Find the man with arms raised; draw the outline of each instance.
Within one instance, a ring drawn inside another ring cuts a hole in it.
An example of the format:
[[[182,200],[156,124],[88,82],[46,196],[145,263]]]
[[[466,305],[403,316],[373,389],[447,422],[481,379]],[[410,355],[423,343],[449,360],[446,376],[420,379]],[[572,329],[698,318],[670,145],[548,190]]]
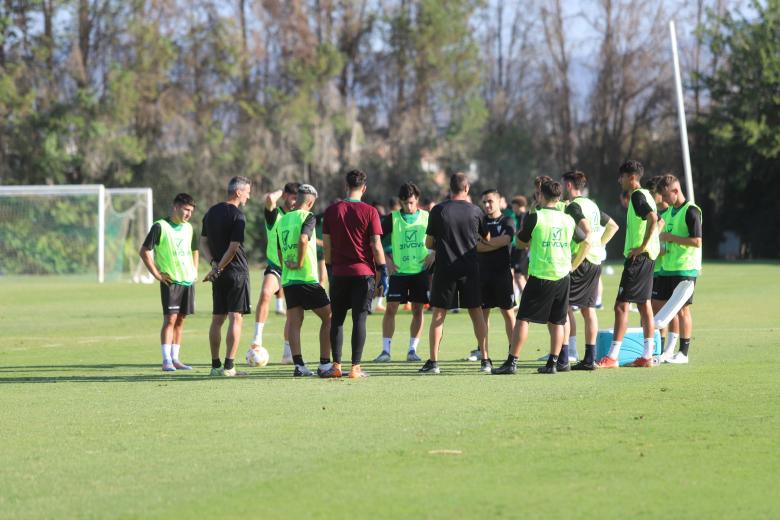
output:
[[[550,335],[550,352],[545,366],[538,369],[540,373],[553,374],[557,372],[556,365],[563,345],[565,325],[567,318],[571,270],[576,270],[588,251],[590,245],[584,241],[587,237],[570,216],[558,208],[562,191],[560,184],[548,178],[541,180],[537,197],[539,204],[535,212],[528,215],[517,237],[519,246],[530,245],[529,256],[529,278],[521,298],[508,359],[500,366],[492,370],[493,375],[515,374],[517,361],[528,335],[530,322],[547,324]],[[573,261],[571,255],[571,242],[580,242],[581,246]]]
[[[231,377],[237,375],[234,363],[240,338],[243,315],[251,312],[248,263],[243,246],[246,220],[240,206],[245,205],[250,196],[251,184],[248,178],[237,176],[230,179],[227,190],[227,200],[211,207],[204,216],[200,242],[200,249],[212,268],[203,281],[212,282],[213,309],[209,335],[212,363],[211,375]],[[226,339],[226,350],[224,368],[220,361],[221,328],[227,318],[229,323]]]
[[[660,250],[657,226],[659,219],[654,199],[646,189],[642,189],[640,182],[645,169],[638,161],[630,160],[621,165],[619,177],[622,189],[629,193],[626,223],[626,233],[624,250],[625,262],[615,303],[615,323],[613,329],[613,339],[609,352],[596,364],[600,368],[617,368],[620,348],[628,325],[630,303],[636,303],[641,318],[644,335],[644,351],[642,356],[635,359],[629,366],[651,368],[654,348],[654,317],[651,304],[654,264]]]
[[[435,249],[436,258],[431,293],[432,320],[429,331],[430,357],[419,371],[424,374],[439,374],[438,355],[447,309],[462,308],[468,309],[481,357],[481,370],[489,372],[492,366],[488,352],[487,331],[481,306],[480,277],[476,246],[480,241],[488,242],[490,238],[481,210],[468,201],[470,184],[464,173],[456,173],[450,177],[450,198],[434,207],[430,213],[427,230],[426,245],[429,249]]]
[[[334,363],[319,367],[320,377],[341,377],[341,358],[343,338],[343,326],[348,310],[352,311],[352,365],[349,378],[367,377],[360,365],[366,338],[366,321],[376,285],[376,272],[380,272],[380,283],[386,294],[388,286],[388,273],[381,241],[382,229],[378,212],[374,207],[361,201],[366,189],[367,174],[359,170],[351,170],[346,175],[346,198],[331,205],[325,212],[323,223],[323,239],[325,262],[331,266],[332,274],[329,278],[332,315],[330,337]]]
[[[373,361],[378,362],[389,362],[391,358],[391,343],[395,328],[395,319],[400,303],[412,302],[412,316],[407,361],[420,361],[417,350],[423,326],[424,316],[423,307],[428,301],[428,276],[427,271],[436,256],[425,248],[425,237],[428,221],[429,213],[418,208],[420,189],[413,183],[407,182],[399,188],[400,209],[393,211],[383,223],[383,237],[389,237],[391,256],[386,257],[390,273],[389,290],[387,296],[387,305],[383,320],[382,353]]]
[[[153,277],[160,281],[160,287],[164,319],[160,333],[163,371],[190,370],[191,367],[181,362],[179,357],[184,321],[187,315],[194,313],[194,285],[197,275],[198,251],[195,245],[193,230],[189,222],[195,207],[194,199],[186,193],[179,193],[174,199],[170,218],[162,219],[154,223],[139,251],[142,260]]]
[[[590,248],[585,258],[576,270],[572,272],[570,282],[569,311],[570,336],[563,341],[568,341],[568,355],[577,359],[576,338],[576,321],[572,307],[579,307],[583,317],[585,326],[585,354],[583,359],[571,368],[575,370],[595,370],[595,347],[598,330],[598,320],[596,310],[598,295],[598,283],[601,272],[601,264],[606,255],[605,246],[618,230],[618,226],[611,217],[601,211],[595,202],[584,196],[583,192],[587,185],[587,177],[582,171],[568,171],[562,177],[564,187],[569,196],[570,202],[564,211],[578,223],[582,222],[586,231],[588,231]],[[573,253],[577,253],[580,246],[575,243],[573,247]]]
[[[292,209],[296,201],[296,195],[299,185],[296,181],[285,184],[283,189],[266,194],[264,211],[267,240],[266,252],[267,264],[255,316],[255,333],[250,348],[262,347],[262,337],[264,326],[268,316],[271,298],[280,292],[281,286],[281,262],[278,256],[278,245],[276,228],[279,218]],[[288,339],[288,325],[286,321],[284,331],[285,342],[282,358],[282,364],[292,363],[292,356]]]
[[[312,376],[313,374],[306,366],[303,359],[301,347],[301,330],[305,310],[312,310],[321,320],[319,335],[320,351],[320,365],[327,365],[330,361],[330,329],[331,311],[330,302],[324,288],[319,284],[316,245],[316,219],[311,210],[317,198],[317,191],[312,185],[304,184],[297,187],[297,199],[294,207],[280,218],[277,225],[278,246],[283,264],[281,281],[287,305],[287,317],[290,345],[295,366],[293,376]]]

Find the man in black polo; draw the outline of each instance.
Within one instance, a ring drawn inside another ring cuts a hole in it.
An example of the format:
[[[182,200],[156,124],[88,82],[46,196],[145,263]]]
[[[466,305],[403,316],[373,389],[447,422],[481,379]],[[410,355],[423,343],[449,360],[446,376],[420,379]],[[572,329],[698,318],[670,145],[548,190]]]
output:
[[[246,220],[240,206],[245,205],[250,196],[251,184],[247,177],[236,176],[229,181],[226,201],[212,206],[204,215],[200,243],[200,248],[205,259],[210,262],[212,269],[203,280],[212,283],[213,307],[209,336],[212,359],[211,375],[231,377],[237,375],[234,362],[240,338],[243,315],[251,312],[248,263],[243,246]],[[226,339],[226,351],[224,369],[220,361],[221,328],[227,318],[229,324]]]
[[[435,249],[436,259],[431,294],[432,319],[429,332],[430,346],[430,358],[419,371],[426,374],[439,374],[438,353],[443,331],[443,325],[448,309],[459,308],[468,309],[481,355],[481,370],[489,373],[492,367],[488,354],[487,331],[481,305],[479,266],[477,255],[478,242],[489,243],[490,236],[480,209],[468,201],[469,184],[465,173],[455,173],[450,180],[450,199],[434,207],[430,213],[426,235],[426,248]]]

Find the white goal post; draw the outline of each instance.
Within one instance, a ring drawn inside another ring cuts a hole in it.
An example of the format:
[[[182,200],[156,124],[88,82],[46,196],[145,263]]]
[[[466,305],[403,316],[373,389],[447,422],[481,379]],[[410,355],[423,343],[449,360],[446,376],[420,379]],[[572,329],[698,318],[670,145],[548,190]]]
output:
[[[0,186],[0,205],[4,204],[3,199],[17,198],[30,200],[45,204],[46,198],[61,197],[94,197],[95,203],[95,224],[94,234],[97,246],[95,262],[97,266],[97,282],[104,283],[106,276],[106,222],[109,211],[114,210],[111,206],[112,198],[119,196],[133,196],[142,201],[140,216],[143,222],[138,222],[137,226],[145,233],[151,226],[153,219],[153,193],[151,188],[107,188],[101,184],[89,185],[38,185],[16,186]],[[140,276],[137,272],[133,278],[136,282]],[[6,218],[0,207],[0,218]]]

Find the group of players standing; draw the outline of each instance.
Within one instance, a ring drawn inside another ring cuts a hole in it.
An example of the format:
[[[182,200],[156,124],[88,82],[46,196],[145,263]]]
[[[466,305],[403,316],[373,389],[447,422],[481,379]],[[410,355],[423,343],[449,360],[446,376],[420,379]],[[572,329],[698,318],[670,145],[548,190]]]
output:
[[[377,286],[389,302],[382,325],[382,352],[375,362],[389,361],[398,305],[411,302],[412,314],[407,361],[421,361],[417,351],[423,328],[424,305],[431,305],[430,354],[419,373],[440,374],[438,359],[447,310],[466,309],[473,325],[482,372],[513,375],[531,323],[548,324],[551,351],[540,373],[617,367],[622,341],[627,329],[630,303],[636,303],[642,319],[645,352],[629,365],[651,368],[654,349],[654,315],[682,280],[695,280],[701,268],[701,210],[686,201],[677,179],[671,174],[651,179],[653,193],[641,187],[642,164],[630,160],[620,167],[619,181],[628,195],[624,268],[616,298],[613,340],[607,356],[595,361],[598,326],[595,309],[605,247],[619,226],[584,194],[588,182],[584,172],[565,172],[560,183],[545,175],[535,180],[535,206],[526,214],[518,232],[512,219],[502,215],[498,190],[485,190],[480,197],[484,212],[470,202],[470,185],[464,173],[451,175],[449,198],[427,211],[419,208],[420,190],[411,182],[403,184],[398,191],[401,207],[382,222],[376,208],[361,201],[366,189],[367,175],[358,169],[346,173],[345,197],[329,206],[323,214],[321,238],[317,236],[317,220],[311,211],[317,199],[317,190],[309,184],[288,183],[284,189],[266,195],[267,267],[258,304],[252,348],[260,348],[272,295],[283,290],[287,306],[284,358],[291,358],[295,376],[313,376],[303,359],[300,334],[305,310],[311,310],[320,319],[318,376],[325,378],[342,377],[343,328],[349,310],[352,317],[350,379],[367,376],[360,366],[366,339],[366,321]],[[209,209],[204,217],[199,249],[213,267],[203,280],[213,282],[213,317],[209,334],[212,356],[212,375],[233,376],[243,315],[250,312],[249,273],[243,246],[245,220],[240,208],[250,196],[250,180],[235,176],[228,185],[228,200]],[[151,273],[160,281],[165,318],[161,334],[164,370],[183,369],[170,343],[180,339],[183,316],[192,312],[192,265],[187,263],[192,230],[176,237],[177,229],[186,229],[195,203],[183,204],[178,195],[171,218],[156,222],[140,251]],[[662,361],[686,363],[692,326],[689,300],[672,323]],[[508,359],[494,368],[488,349],[488,320],[491,308],[500,309],[509,343]],[[512,246],[517,251],[528,250],[528,276],[515,316]],[[585,356],[571,366],[570,357],[577,358],[573,311],[579,307],[585,322]],[[316,250],[319,243],[327,271],[329,294],[324,289]],[[220,359],[221,326],[229,320],[224,367]],[[185,280],[177,280],[169,271],[179,261]],[[386,257],[381,237],[390,234],[390,252]],[[680,340],[680,352],[673,351],[677,336]],[[561,201],[565,189],[569,197],[568,204]],[[197,265],[197,248],[190,256]]]

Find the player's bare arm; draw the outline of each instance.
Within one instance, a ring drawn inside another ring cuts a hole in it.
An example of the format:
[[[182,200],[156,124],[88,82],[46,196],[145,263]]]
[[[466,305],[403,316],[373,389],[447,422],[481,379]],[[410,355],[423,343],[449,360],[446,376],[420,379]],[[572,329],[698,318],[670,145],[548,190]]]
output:
[[[241,243],[237,241],[231,241],[226,251],[223,256],[206,276],[203,280],[204,282],[208,282],[212,281],[218,277],[227,265],[229,265],[241,245]]]
[[[269,193],[265,194],[265,207],[268,211],[272,211],[276,209],[279,198],[281,198],[284,190],[280,189]]]
[[[170,285],[172,280],[168,274],[159,272],[154,262],[152,251],[143,246],[138,250],[142,261],[154,278],[166,285]],[[197,257],[194,257],[196,267],[197,269]]]
[[[700,248],[702,244],[702,237],[683,237],[672,234],[673,233],[664,232],[659,235],[659,239],[666,242],[672,242],[681,245],[689,247]]]
[[[601,240],[601,245],[604,246],[611,240],[619,229],[619,225],[612,219],[610,218],[608,222],[605,226],[605,229],[602,235]]]

